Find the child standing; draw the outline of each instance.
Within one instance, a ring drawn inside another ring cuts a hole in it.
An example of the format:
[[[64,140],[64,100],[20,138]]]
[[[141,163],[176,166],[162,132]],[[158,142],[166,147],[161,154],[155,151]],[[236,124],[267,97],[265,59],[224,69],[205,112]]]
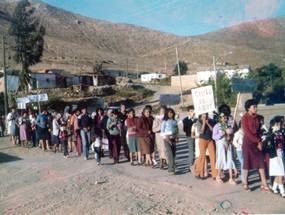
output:
[[[95,134],[94,133],[94,137],[93,138],[91,147],[94,152],[95,157],[97,164],[97,165],[101,165],[101,152],[102,140],[100,136]]]
[[[270,134],[266,142],[266,150],[268,151],[270,159],[269,162],[269,175],[275,177],[272,188],[273,192],[277,194],[279,188],[280,196],[285,197],[284,185],[283,184],[283,179],[285,172],[284,166],[285,168],[284,159],[285,137],[283,133],[281,131],[281,117],[277,116],[270,121]]]
[[[68,150],[68,134],[66,124],[62,124],[60,128],[60,132],[59,135],[60,141],[63,147],[63,149],[64,157],[67,158],[69,157]]]
[[[236,183],[233,179],[232,169],[233,163],[231,147],[231,143],[227,141],[231,138],[230,137],[229,131],[227,134],[227,116],[223,113],[222,112],[219,116],[219,123],[218,123],[214,126],[213,131],[212,138],[215,140],[216,144],[216,168],[218,171],[218,175],[215,180],[219,183],[223,183],[221,176],[223,170],[229,170],[229,183],[233,185],[236,185]]]
[[[244,134],[243,130],[241,126],[241,120],[239,123],[239,130],[234,134],[233,143],[234,147],[235,145],[238,161],[239,159],[240,165],[241,178],[242,184],[244,181],[244,177],[243,160],[242,147]]]

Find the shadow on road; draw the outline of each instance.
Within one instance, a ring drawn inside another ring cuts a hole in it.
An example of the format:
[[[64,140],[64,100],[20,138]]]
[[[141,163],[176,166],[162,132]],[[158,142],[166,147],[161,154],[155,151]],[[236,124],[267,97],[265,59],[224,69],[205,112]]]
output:
[[[23,160],[22,158],[15,156],[13,156],[0,152],[0,163],[9,162],[17,161],[22,160]]]

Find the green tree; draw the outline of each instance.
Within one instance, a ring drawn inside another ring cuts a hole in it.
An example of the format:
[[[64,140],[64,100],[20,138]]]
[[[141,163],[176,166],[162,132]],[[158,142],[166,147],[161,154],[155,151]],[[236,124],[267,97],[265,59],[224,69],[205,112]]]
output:
[[[103,66],[100,62],[99,64],[95,64],[93,67],[93,70],[94,74],[101,75],[103,72]]]
[[[258,68],[254,70],[249,74],[249,78],[253,79],[256,83],[256,87],[253,93],[254,98],[259,102],[268,104],[281,103],[285,102],[285,83],[284,70],[280,68],[276,65],[272,63]]]
[[[22,88],[26,90],[29,82],[29,67],[36,64],[40,61],[43,54],[44,46],[44,40],[45,28],[42,26],[37,18],[33,16],[35,9],[31,7],[30,3],[26,0],[21,0],[17,5],[11,19],[11,23],[9,31],[10,35],[14,37],[14,44],[13,49],[15,52],[13,56],[16,62],[22,65],[20,76],[21,89]]]
[[[215,105],[218,106],[219,106],[223,104],[227,104],[229,106],[235,106],[236,104],[236,100],[237,96],[235,92],[234,94],[232,91],[231,84],[231,80],[227,78],[227,77],[224,73],[220,72],[217,72],[217,93],[215,87],[215,82],[214,80],[210,80],[208,83],[203,84],[204,86],[207,85],[212,85],[215,93],[215,95],[217,95],[218,104]]]
[[[179,61],[180,75],[185,75],[188,70],[188,66],[186,62],[182,61]],[[176,64],[174,68],[173,73],[174,75],[178,75],[178,65]]]

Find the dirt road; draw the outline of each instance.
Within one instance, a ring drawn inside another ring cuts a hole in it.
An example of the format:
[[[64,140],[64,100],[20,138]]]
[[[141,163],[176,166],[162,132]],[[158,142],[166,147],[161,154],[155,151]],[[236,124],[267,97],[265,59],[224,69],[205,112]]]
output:
[[[236,213],[240,214],[255,213],[285,213],[284,201],[281,197],[273,194],[265,194],[260,191],[256,173],[252,175],[250,187],[254,190],[250,193],[246,193],[241,189],[241,185],[234,186],[227,183],[219,184],[209,178],[203,181],[195,179],[192,174],[188,172],[188,152],[185,142],[185,138],[181,137],[177,149],[177,175],[171,175],[165,170],[141,166],[132,166],[123,159],[119,165],[112,165],[112,161],[108,157],[103,158],[103,165],[97,166],[92,153],[90,160],[85,160],[81,157],[73,155],[66,160],[61,153],[44,152],[37,148],[32,148],[28,150],[18,147],[11,146],[7,137],[0,139],[0,214],[110,214],[223,214]]]

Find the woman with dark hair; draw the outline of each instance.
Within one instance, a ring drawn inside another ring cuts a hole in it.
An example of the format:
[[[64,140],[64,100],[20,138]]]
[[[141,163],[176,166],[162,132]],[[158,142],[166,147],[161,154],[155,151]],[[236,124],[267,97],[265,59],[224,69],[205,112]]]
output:
[[[152,164],[151,155],[154,151],[154,134],[152,131],[153,122],[153,118],[151,115],[151,109],[150,107],[146,107],[143,109],[142,116],[139,118],[137,128],[138,128],[139,138],[140,150],[142,155],[146,155],[145,165],[147,166],[151,166]]]
[[[31,139],[31,124],[27,116],[27,112],[23,112],[22,116],[19,120],[20,132],[20,139],[21,143],[24,148],[28,149],[28,143]]]
[[[104,109],[102,107],[98,107],[96,110],[96,114],[93,120],[94,132],[94,134],[100,138],[101,140],[105,135],[105,126],[107,119],[104,119],[108,116],[104,115]],[[101,153],[101,156],[104,157],[104,153],[102,148],[100,149]]]
[[[128,145],[130,153],[130,160],[132,167],[134,164],[133,159],[133,155],[134,153],[137,158],[138,165],[142,164],[141,163],[141,155],[138,140],[138,132],[137,125],[138,119],[135,115],[135,113],[134,109],[130,109],[128,112],[128,117],[126,120],[127,129],[128,141]]]
[[[165,147],[167,151],[168,159],[168,172],[172,172],[175,174],[175,164],[176,144],[176,138],[178,134],[178,127],[177,122],[175,119],[175,113],[173,109],[169,108],[167,109],[166,109],[164,117],[162,123],[161,128],[161,132],[164,137],[164,141]]]
[[[260,135],[260,128],[261,124],[259,118],[257,114],[257,103],[254,99],[250,99],[245,102],[245,110],[247,111],[241,119],[241,122],[244,133],[244,137],[242,146],[243,160],[244,178],[243,189],[248,192],[251,191],[248,185],[248,180],[249,170],[254,169],[258,169],[260,174],[261,180],[261,190],[264,192],[271,192],[267,184],[266,179],[262,151],[262,143]]]
[[[216,180],[218,173],[217,169],[215,167],[216,159],[215,146],[212,137],[212,133],[214,124],[212,120],[208,118],[208,113],[204,113],[204,114],[199,115],[199,118],[197,122],[197,128],[200,135],[199,138],[199,148],[200,152],[194,172],[195,172],[195,178],[198,179],[204,178],[205,169],[206,153],[207,148],[209,152],[209,153],[211,168],[212,178]]]
[[[161,129],[163,120],[167,107],[163,105],[164,106],[161,106],[159,110],[159,114],[155,116],[155,118],[153,124],[153,131],[155,134],[155,141],[157,149],[159,155],[160,163],[160,169],[164,169],[164,165],[168,163],[168,159],[166,147],[165,146],[163,137],[161,135]]]
[[[96,110],[96,114],[93,121],[94,131],[95,134],[101,138],[102,138],[103,134],[102,128],[101,127],[101,123],[104,117],[104,109],[102,107],[98,107]]]
[[[120,140],[120,131],[122,126],[118,117],[119,113],[117,109],[116,109],[112,111],[111,117],[108,118],[107,123],[107,128],[110,134],[110,138],[113,146],[113,154],[114,164],[119,164],[119,158],[121,145]]]

